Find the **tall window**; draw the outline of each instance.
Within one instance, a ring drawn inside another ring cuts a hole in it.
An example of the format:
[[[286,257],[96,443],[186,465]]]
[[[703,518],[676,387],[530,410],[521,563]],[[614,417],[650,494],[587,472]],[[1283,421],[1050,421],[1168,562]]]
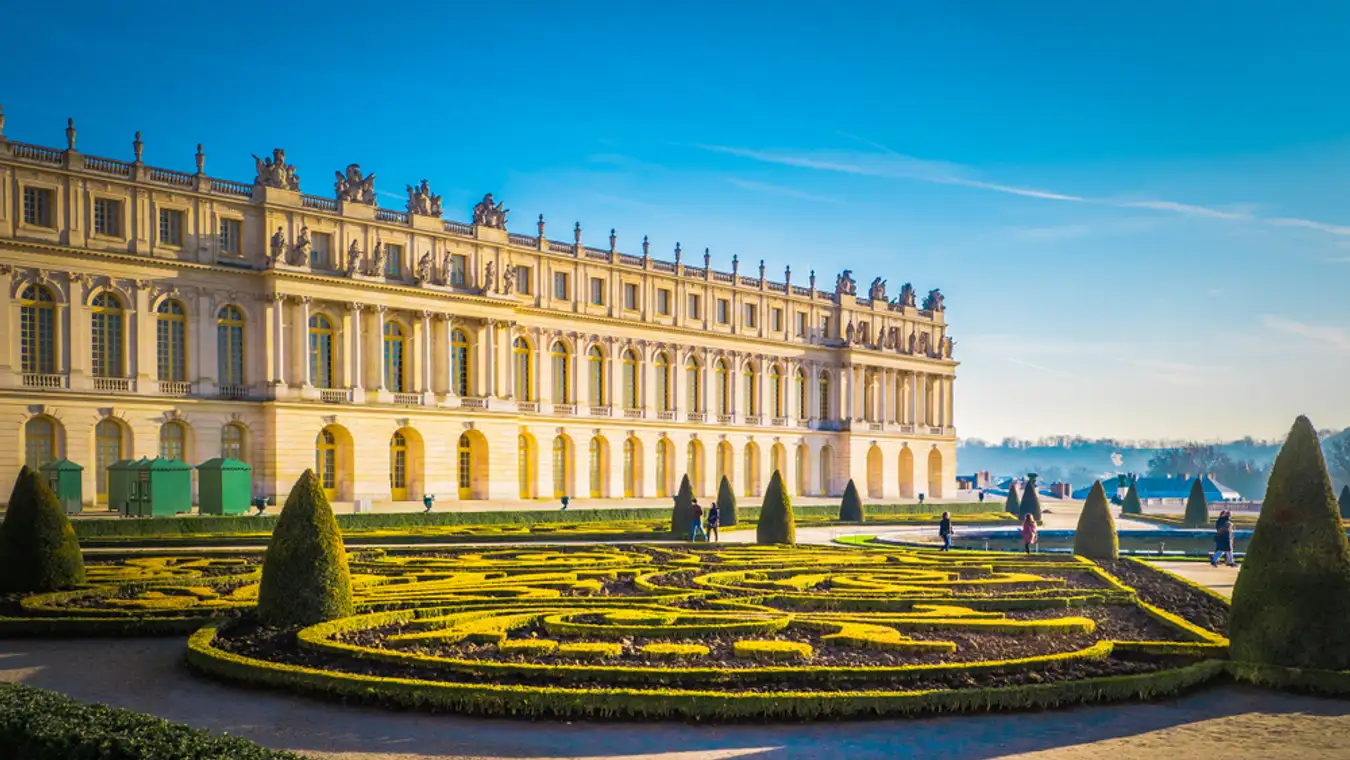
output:
[[[217,316],[218,362],[219,384],[224,385],[244,385],[244,320],[242,311],[237,306],[227,305],[220,309]]]
[[[453,254],[451,260],[450,282],[452,286],[461,287],[465,286],[467,281],[467,266],[468,268],[467,256],[460,254]]]
[[[228,424],[222,427],[221,438],[221,447],[222,457],[243,461],[246,461],[244,447],[244,432],[242,426],[235,424]]]
[[[408,445],[405,436],[400,432],[396,431],[391,438],[390,447],[390,473],[391,501],[407,501],[408,491],[407,483],[408,479],[407,465]]]
[[[698,294],[690,294],[689,299],[689,317],[700,321],[703,317],[701,305],[701,296]]]
[[[56,370],[55,358],[56,318],[55,299],[50,289],[41,285],[27,285],[20,295],[21,327],[21,365],[23,374],[53,374]]]
[[[758,376],[755,368],[751,365],[746,365],[744,372],[745,376],[745,389],[744,406],[746,414],[753,416],[759,414],[759,396],[757,384]]]
[[[471,442],[467,434],[461,434],[458,443],[457,451],[458,455],[458,483],[459,495],[461,499],[469,499],[472,494],[472,447]]]
[[[316,314],[309,317],[309,345],[310,381],[317,388],[331,388],[333,380],[333,352],[334,332],[331,321],[324,315]]]
[[[686,474],[696,495],[702,495],[702,490],[703,459],[701,446],[697,440],[690,440],[687,449],[687,463]]]
[[[638,459],[637,455],[636,442],[635,438],[629,438],[624,441],[623,452],[623,459],[624,497],[631,498],[636,494],[636,487]]]
[[[669,440],[662,438],[657,442],[656,453],[656,497],[668,497],[670,489],[667,482],[669,477],[669,459],[671,455],[670,449],[672,445]]]
[[[605,302],[605,280],[598,278],[590,278],[590,302],[594,305],[599,305],[603,306]]]
[[[186,337],[187,323],[186,312],[180,301],[166,300],[157,307],[157,357],[158,379],[162,381],[177,382],[185,382],[187,373],[186,360]]]
[[[385,245],[385,251],[386,255],[384,276],[388,278],[399,279],[403,277],[403,250],[401,245]]]
[[[714,366],[714,395],[716,406],[716,413],[720,415],[729,415],[731,407],[731,393],[729,373],[725,360],[718,359]]]
[[[167,422],[161,426],[159,456],[164,459],[185,461],[185,427],[179,422]]]
[[[570,354],[566,345],[559,340],[553,345],[551,353],[552,385],[552,399],[554,404],[571,404],[570,383]]]
[[[332,246],[332,236],[327,233],[316,232],[311,235],[312,247],[310,265],[316,268],[333,269]]]
[[[461,329],[453,329],[451,336],[451,375],[452,387],[456,395],[463,397],[469,396],[470,386],[470,361],[469,344],[467,336]]]
[[[623,403],[625,409],[637,409],[640,405],[639,378],[639,368],[637,356],[630,348],[624,352],[622,360],[623,364]]]
[[[241,255],[241,250],[242,225],[241,220],[224,218],[219,221],[219,244],[222,252],[233,255]]]
[[[567,439],[562,436],[558,436],[554,440],[552,450],[553,474],[553,497],[560,498],[567,495],[568,472],[569,460]]]
[[[104,419],[95,426],[95,462],[96,494],[100,501],[107,503],[107,467],[123,459],[122,429],[118,423],[110,419]]]
[[[159,209],[159,241],[162,245],[175,246],[181,246],[183,241],[184,211],[172,209]]]
[[[521,499],[527,499],[532,497],[531,487],[533,479],[532,466],[532,448],[530,438],[525,435],[518,435],[518,494]]]
[[[92,369],[94,377],[109,378],[125,377],[123,359],[123,308],[118,298],[111,293],[101,292],[94,298],[91,307],[91,333]]]
[[[776,364],[770,367],[768,378],[769,388],[768,411],[774,417],[780,417],[784,416],[784,407],[782,395],[782,379],[780,369]]]
[[[729,324],[730,320],[730,301],[727,299],[716,299],[716,321],[720,324]]]
[[[818,418],[823,420],[832,418],[830,416],[831,407],[830,400],[831,393],[829,373],[825,371],[821,371],[818,382],[819,406],[819,413]]]
[[[657,290],[656,295],[656,310],[659,315],[666,316],[670,315],[671,311],[670,302],[671,304],[671,290],[662,288]]]
[[[514,366],[514,393],[518,401],[533,401],[532,362],[532,352],[528,341],[522,337],[516,337],[513,342],[512,350]]]
[[[25,424],[25,456],[24,463],[32,469],[37,469],[57,458],[57,443],[55,429],[51,421],[41,417],[34,417]]]
[[[655,358],[655,402],[659,411],[672,411],[672,407],[669,388],[670,384],[670,370],[669,361],[666,353],[660,351]]]
[[[568,273],[560,272],[554,272],[554,298],[560,300],[570,300],[570,278]]]
[[[691,356],[686,363],[686,368],[688,395],[688,411],[696,413],[704,411],[702,403],[702,371],[697,359]]]
[[[114,237],[122,237],[122,203],[111,199],[95,198],[94,203],[94,232],[99,235]]]
[[[598,436],[591,439],[589,450],[589,494],[591,498],[600,498],[603,493],[603,442]]]
[[[809,395],[807,391],[806,374],[804,370],[798,370],[795,379],[795,396],[797,400],[797,413],[798,419],[803,420],[809,419]]]
[[[606,364],[603,350],[598,346],[593,346],[588,353],[589,400],[590,406],[604,406],[606,397]]]
[[[329,499],[336,498],[336,482],[337,448],[334,434],[327,428],[320,432],[316,444],[316,468],[321,487]]]
[[[24,224],[45,227],[55,227],[54,220],[55,193],[51,189],[32,187],[25,187],[23,192]]]
[[[517,293],[521,295],[533,295],[533,285],[532,268],[525,265],[516,265],[516,279],[515,281]]]
[[[624,308],[627,310],[638,310],[638,288],[637,284],[631,283],[624,283]]]
[[[407,391],[406,374],[406,332],[400,323],[391,320],[384,323],[383,332],[383,367],[385,387],[392,393],[403,393]]]

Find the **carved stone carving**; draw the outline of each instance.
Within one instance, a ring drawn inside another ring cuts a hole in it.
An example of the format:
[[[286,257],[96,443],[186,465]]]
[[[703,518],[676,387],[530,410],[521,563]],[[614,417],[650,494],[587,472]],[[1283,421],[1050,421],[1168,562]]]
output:
[[[908,349],[907,353],[911,354],[916,354],[918,345],[917,342],[918,338],[916,333],[911,333],[908,342]]]
[[[489,261],[485,265],[482,289],[484,294],[495,292],[496,286],[496,273],[495,262]]]
[[[286,164],[284,150],[280,148],[275,148],[270,158],[261,158],[254,154],[256,169],[255,185],[271,187],[296,191],[300,191],[300,178],[293,165]]]
[[[929,291],[923,304],[923,309],[928,311],[937,312],[943,312],[945,309],[944,302],[944,298],[939,289],[934,289]]]
[[[366,272],[367,276],[378,277],[384,276],[386,253],[381,240],[377,240],[374,249],[368,263],[369,267]]]
[[[442,217],[442,196],[434,194],[430,190],[428,180],[422,179],[420,186],[406,185],[408,194],[407,211],[412,214],[437,217]]]
[[[302,267],[309,265],[312,249],[312,244],[309,231],[307,225],[302,225],[300,232],[294,245],[294,257],[293,264]]]
[[[851,322],[846,326],[845,337],[845,341],[846,345],[853,345],[856,337],[856,329],[854,324]]]
[[[515,267],[508,264],[504,269],[502,277],[502,293],[506,295],[512,295],[515,289],[517,272]]]
[[[944,341],[943,357],[951,360],[955,342],[954,339],[949,336]]]
[[[922,332],[918,334],[917,354],[928,356],[930,352],[930,340],[928,332]]]
[[[361,254],[357,240],[353,239],[347,252],[347,257],[344,270],[344,276],[351,277],[357,273],[360,264]]]
[[[482,200],[473,208],[473,224],[493,228],[505,230],[509,209],[503,209],[503,203],[499,202],[494,205],[492,193],[487,193]]]
[[[852,271],[847,269],[838,275],[836,280],[835,291],[837,295],[856,295],[856,283],[852,277]]]
[[[335,171],[335,188],[338,199],[346,202],[361,203],[367,205],[375,205],[376,201],[373,185],[376,175],[363,176],[359,164],[352,163],[346,167],[345,172]]]
[[[869,289],[869,298],[875,301],[880,301],[884,302],[886,299],[886,281],[879,276],[873,280]]]
[[[898,299],[897,304],[902,307],[916,308],[916,292],[911,283],[906,282],[902,287]]]
[[[270,251],[269,264],[275,264],[282,261],[286,250],[286,242],[283,227],[279,226],[270,240]]]
[[[416,273],[416,280],[419,285],[429,284],[431,281],[432,257],[430,252],[425,252],[419,260]]]

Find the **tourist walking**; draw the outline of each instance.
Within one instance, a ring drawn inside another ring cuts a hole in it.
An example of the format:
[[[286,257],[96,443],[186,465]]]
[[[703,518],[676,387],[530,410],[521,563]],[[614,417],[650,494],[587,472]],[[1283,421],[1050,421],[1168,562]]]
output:
[[[706,536],[703,531],[702,524],[703,510],[695,497],[692,503],[692,520],[691,531],[689,540],[693,542],[697,541],[701,538],[706,541]]]
[[[1214,550],[1211,556],[1211,566],[1217,566],[1220,558],[1223,557],[1227,566],[1232,567],[1236,566],[1233,555],[1233,532],[1231,514],[1230,510],[1222,510],[1215,522],[1215,539]]]
[[[566,511],[568,508],[570,499],[566,494],[561,497],[561,511]]]
[[[951,547],[951,540],[953,531],[950,514],[948,511],[943,511],[939,526],[939,535],[944,543],[941,551],[949,551]]]
[[[432,509],[436,497],[432,494],[425,494],[423,498],[424,509],[424,513],[429,513]]]
[[[720,541],[719,524],[720,526],[720,507],[715,500],[711,505],[708,511],[706,521],[706,532],[707,540],[712,541]]]
[[[1021,535],[1026,554],[1030,555],[1032,552],[1032,545],[1036,543],[1038,539],[1038,530],[1034,519],[1032,515],[1029,513],[1023,516],[1023,521],[1021,525]]]
[[[980,490],[978,494],[978,499],[981,504],[985,501],[985,490]]]

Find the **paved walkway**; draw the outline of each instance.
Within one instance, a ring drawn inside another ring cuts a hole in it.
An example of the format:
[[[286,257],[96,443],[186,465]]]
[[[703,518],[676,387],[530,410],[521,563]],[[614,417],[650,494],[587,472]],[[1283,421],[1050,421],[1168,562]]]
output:
[[[0,680],[19,681],[91,701],[148,712],[164,718],[334,760],[429,760],[469,758],[647,758],[669,760],[837,758],[879,760],[913,756],[957,760],[993,758],[1156,760],[1161,757],[1222,757],[1226,760],[1343,758],[1350,743],[1350,703],[1230,687],[1209,689],[1179,700],[1034,713],[835,723],[719,726],[492,720],[342,706],[273,692],[244,690],[193,677],[180,663],[184,644],[180,639],[134,639],[115,641],[0,641]]]

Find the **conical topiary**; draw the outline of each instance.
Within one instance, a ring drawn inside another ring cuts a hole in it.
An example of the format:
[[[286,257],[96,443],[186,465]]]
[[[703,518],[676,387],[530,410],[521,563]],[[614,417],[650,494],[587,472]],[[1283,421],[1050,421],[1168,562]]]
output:
[[[1037,490],[1036,482],[1038,475],[1030,472],[1027,476],[1027,483],[1020,504],[1020,515],[1024,517],[1030,513],[1037,524],[1042,523],[1042,513]]]
[[[1183,520],[1186,527],[1191,528],[1199,528],[1208,526],[1209,522],[1208,504],[1204,492],[1202,480],[1198,478],[1193,481],[1185,507],[1185,511]]]
[[[58,500],[39,473],[24,465],[16,479],[0,529],[0,591],[42,593],[68,588],[84,582],[85,574],[80,546],[72,527]]]
[[[1138,493],[1137,485],[1132,478],[1122,505],[1122,514],[1142,514],[1142,505]]]
[[[1344,486],[1340,494],[1339,501],[1339,514],[1343,520],[1350,520],[1350,484]]]
[[[1018,497],[1016,483],[1010,480],[1007,499],[1005,503],[1005,511],[1020,518],[1021,514],[1020,501]]]
[[[1230,616],[1230,655],[1235,660],[1295,667],[1343,671],[1350,670],[1350,545],[1338,513],[1335,497],[1315,429],[1306,417],[1299,416],[1273,464],[1264,503],[1234,587]]]
[[[724,474],[719,485],[717,500],[719,508],[719,526],[732,526],[737,524],[738,520],[736,498],[732,487],[728,478]]]
[[[1074,554],[1092,559],[1114,560],[1118,558],[1119,542],[1114,519],[1102,484],[1098,480],[1090,490],[1076,528],[1074,542]]]
[[[281,627],[302,626],[349,616],[354,613],[350,575],[344,544],[332,509],[314,472],[307,469],[294,484],[278,519],[266,551],[257,603],[257,615],[264,624]]]
[[[675,500],[672,516],[671,531],[675,538],[683,540],[688,538],[691,534],[694,520],[693,505],[694,496],[687,473],[682,478]]]
[[[862,523],[864,519],[864,508],[854,481],[850,479],[845,489],[841,503],[839,517],[839,521]]]
[[[795,523],[789,495],[784,487],[780,473],[775,471],[766,490],[756,529],[757,544],[795,544]]]

